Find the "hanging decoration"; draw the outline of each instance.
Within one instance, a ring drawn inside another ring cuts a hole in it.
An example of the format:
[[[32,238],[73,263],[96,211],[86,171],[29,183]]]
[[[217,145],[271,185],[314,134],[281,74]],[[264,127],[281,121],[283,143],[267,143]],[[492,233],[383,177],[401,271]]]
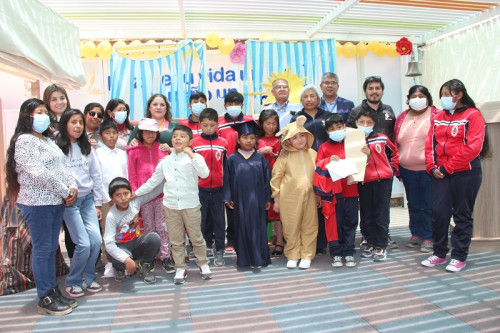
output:
[[[342,53],[342,48],[343,48],[341,44],[338,42],[336,42],[336,55],[337,57],[341,55]]]
[[[342,48],[342,55],[346,58],[351,58],[355,56],[356,54],[356,47],[350,42],[348,42],[344,44]]]
[[[367,45],[363,42],[359,42],[356,46],[356,56],[359,57],[365,57],[368,53],[368,49]]]
[[[411,42],[406,37],[402,37],[397,43],[396,41],[396,48],[397,52],[401,55],[409,55],[411,54],[413,50],[413,46]]]
[[[110,41],[103,41],[99,43],[97,47],[97,55],[101,58],[106,59],[104,60],[109,60],[111,56],[112,50],[113,50],[111,44],[108,42]]]
[[[390,43],[388,47],[388,50],[387,55],[390,57],[394,58],[398,56],[400,54],[397,51],[395,43]]]
[[[148,51],[145,51],[144,54],[146,57],[151,58],[155,58],[159,56],[159,48],[156,44],[156,41],[154,40],[150,40],[145,43],[145,45],[149,46],[147,48]]]
[[[246,45],[240,42],[237,42],[230,54],[230,59],[233,64],[244,64],[245,61]]]
[[[216,48],[220,46],[221,40],[220,36],[216,33],[210,33],[206,38],[206,45],[212,48]]]
[[[386,43],[379,43],[379,47],[375,54],[380,57],[385,56],[388,52],[389,47],[388,46]]]
[[[380,46],[380,44],[379,42],[375,40],[370,40],[367,46],[369,51],[373,53],[376,53]]]
[[[274,36],[268,33],[261,35],[259,39],[260,41],[264,41],[269,42],[275,41],[275,40]]]
[[[233,39],[231,38],[226,38],[222,40],[219,46],[219,51],[220,53],[225,55],[229,55],[234,48],[235,47],[235,43]]]
[[[97,54],[97,49],[95,43],[92,41],[87,41],[85,42],[80,44],[81,55],[85,58],[91,59],[95,57]]]

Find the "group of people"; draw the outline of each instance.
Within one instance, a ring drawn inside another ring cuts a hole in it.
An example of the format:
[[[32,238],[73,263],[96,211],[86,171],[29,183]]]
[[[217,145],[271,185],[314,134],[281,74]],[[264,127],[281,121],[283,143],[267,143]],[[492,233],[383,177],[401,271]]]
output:
[[[77,304],[74,298],[101,291],[102,287],[96,280],[96,263],[100,257],[105,266],[104,276],[123,281],[137,271],[145,283],[155,283],[154,267],[157,259],[167,273],[175,273],[173,283],[182,285],[187,277],[187,245],[191,245],[202,279],[212,279],[209,256],[213,253],[215,266],[225,266],[224,254],[235,250],[239,267],[263,268],[271,263],[271,256],[285,255],[287,268],[308,269],[316,254],[330,252],[333,267],[356,267],[354,243],[359,211],[362,240],[360,257],[383,261],[387,258],[387,248],[397,246],[389,237],[389,210],[393,176],[401,177],[407,191],[411,237],[407,245],[433,254],[421,264],[430,267],[447,262],[449,222],[453,215],[455,226],[451,236],[453,248],[447,270],[456,272],[465,267],[472,231],[472,211],[481,180],[480,157],[488,154],[484,119],[460,80],[444,82],[439,92],[444,111],[437,109],[427,88],[418,85],[411,87],[408,96],[409,109],[396,117],[391,107],[382,103],[384,84],[379,76],[366,77],[363,87],[366,98],[359,106],[338,96],[339,80],[335,73],[325,73],[321,79],[320,90],[314,85],[305,86],[300,95],[301,105],[288,101],[290,90],[286,79],[276,79],[271,86],[277,103],[263,106],[258,121],[243,112],[243,96],[237,91],[229,91],[224,98],[224,116],[207,106],[207,98],[201,91],[190,96],[190,116],[179,123],[173,120],[168,99],[163,94],[154,94],[148,100],[144,117],[134,128],[129,121],[130,108],[124,100],[113,99],[104,107],[97,103],[88,103],[83,112],[71,108],[66,91],[56,84],[46,87],[43,100],[32,98],[22,104],[17,125],[7,153],[7,194],[18,206],[29,227],[33,246],[33,270],[39,299],[38,312],[56,315],[69,314]],[[326,165],[346,157],[344,142],[348,126],[363,131],[366,143],[362,149],[367,161],[364,181],[356,183],[343,179],[332,181]],[[75,247],[70,254],[71,266],[65,282],[65,294],[58,289],[55,273],[55,255],[59,245],[59,234],[63,221]],[[274,224],[274,251],[270,252],[268,228]]]

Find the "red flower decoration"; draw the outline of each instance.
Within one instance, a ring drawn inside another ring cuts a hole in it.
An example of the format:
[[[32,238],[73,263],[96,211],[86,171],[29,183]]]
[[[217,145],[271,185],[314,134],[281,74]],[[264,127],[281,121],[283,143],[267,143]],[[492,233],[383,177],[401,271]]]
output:
[[[412,44],[407,38],[403,37],[398,41],[396,43],[396,50],[398,54],[403,55],[409,55],[411,54],[413,50],[413,46]]]

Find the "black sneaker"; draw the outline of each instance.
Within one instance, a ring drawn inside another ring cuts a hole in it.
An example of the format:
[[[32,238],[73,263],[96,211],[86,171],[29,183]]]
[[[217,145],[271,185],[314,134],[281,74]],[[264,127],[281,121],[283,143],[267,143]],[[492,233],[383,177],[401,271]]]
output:
[[[72,308],[76,308],[77,306],[77,301],[74,299],[65,297],[61,292],[59,288],[57,287],[53,287],[52,290],[54,293],[56,297],[62,304],[67,305]]]
[[[390,249],[397,249],[399,247],[397,243],[389,236],[388,237],[388,242],[387,247]]]
[[[144,262],[145,263],[139,263],[138,266],[138,270],[139,274],[145,283],[149,284],[153,284],[156,283],[156,278],[152,271],[153,271],[154,268],[152,264]]]
[[[215,249],[214,248],[215,256],[214,261],[214,265],[218,267],[223,266],[225,265],[225,261],[223,257],[224,251],[222,250],[215,251]]]
[[[68,314],[72,312],[72,308],[68,305],[61,302],[57,296],[55,291],[56,290],[52,289],[47,296],[40,298],[37,308],[39,314],[60,315],[64,315]]]
[[[170,274],[175,273],[176,269],[175,269],[173,260],[169,258],[166,258],[162,260],[162,266],[166,273]]]
[[[115,281],[120,282],[121,282],[125,281],[128,277],[125,271],[126,270],[118,270],[114,268],[113,267],[114,273],[114,277]]]

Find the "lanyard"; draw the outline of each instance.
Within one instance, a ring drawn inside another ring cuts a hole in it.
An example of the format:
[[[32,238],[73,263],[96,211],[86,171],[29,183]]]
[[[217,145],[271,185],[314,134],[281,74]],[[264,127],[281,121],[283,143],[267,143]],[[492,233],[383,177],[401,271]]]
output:
[[[330,112],[333,113],[333,109],[334,111],[337,105],[337,100],[336,98],[335,102],[331,108],[332,109],[328,109],[327,106],[328,104],[330,104],[325,101],[325,109]]]

